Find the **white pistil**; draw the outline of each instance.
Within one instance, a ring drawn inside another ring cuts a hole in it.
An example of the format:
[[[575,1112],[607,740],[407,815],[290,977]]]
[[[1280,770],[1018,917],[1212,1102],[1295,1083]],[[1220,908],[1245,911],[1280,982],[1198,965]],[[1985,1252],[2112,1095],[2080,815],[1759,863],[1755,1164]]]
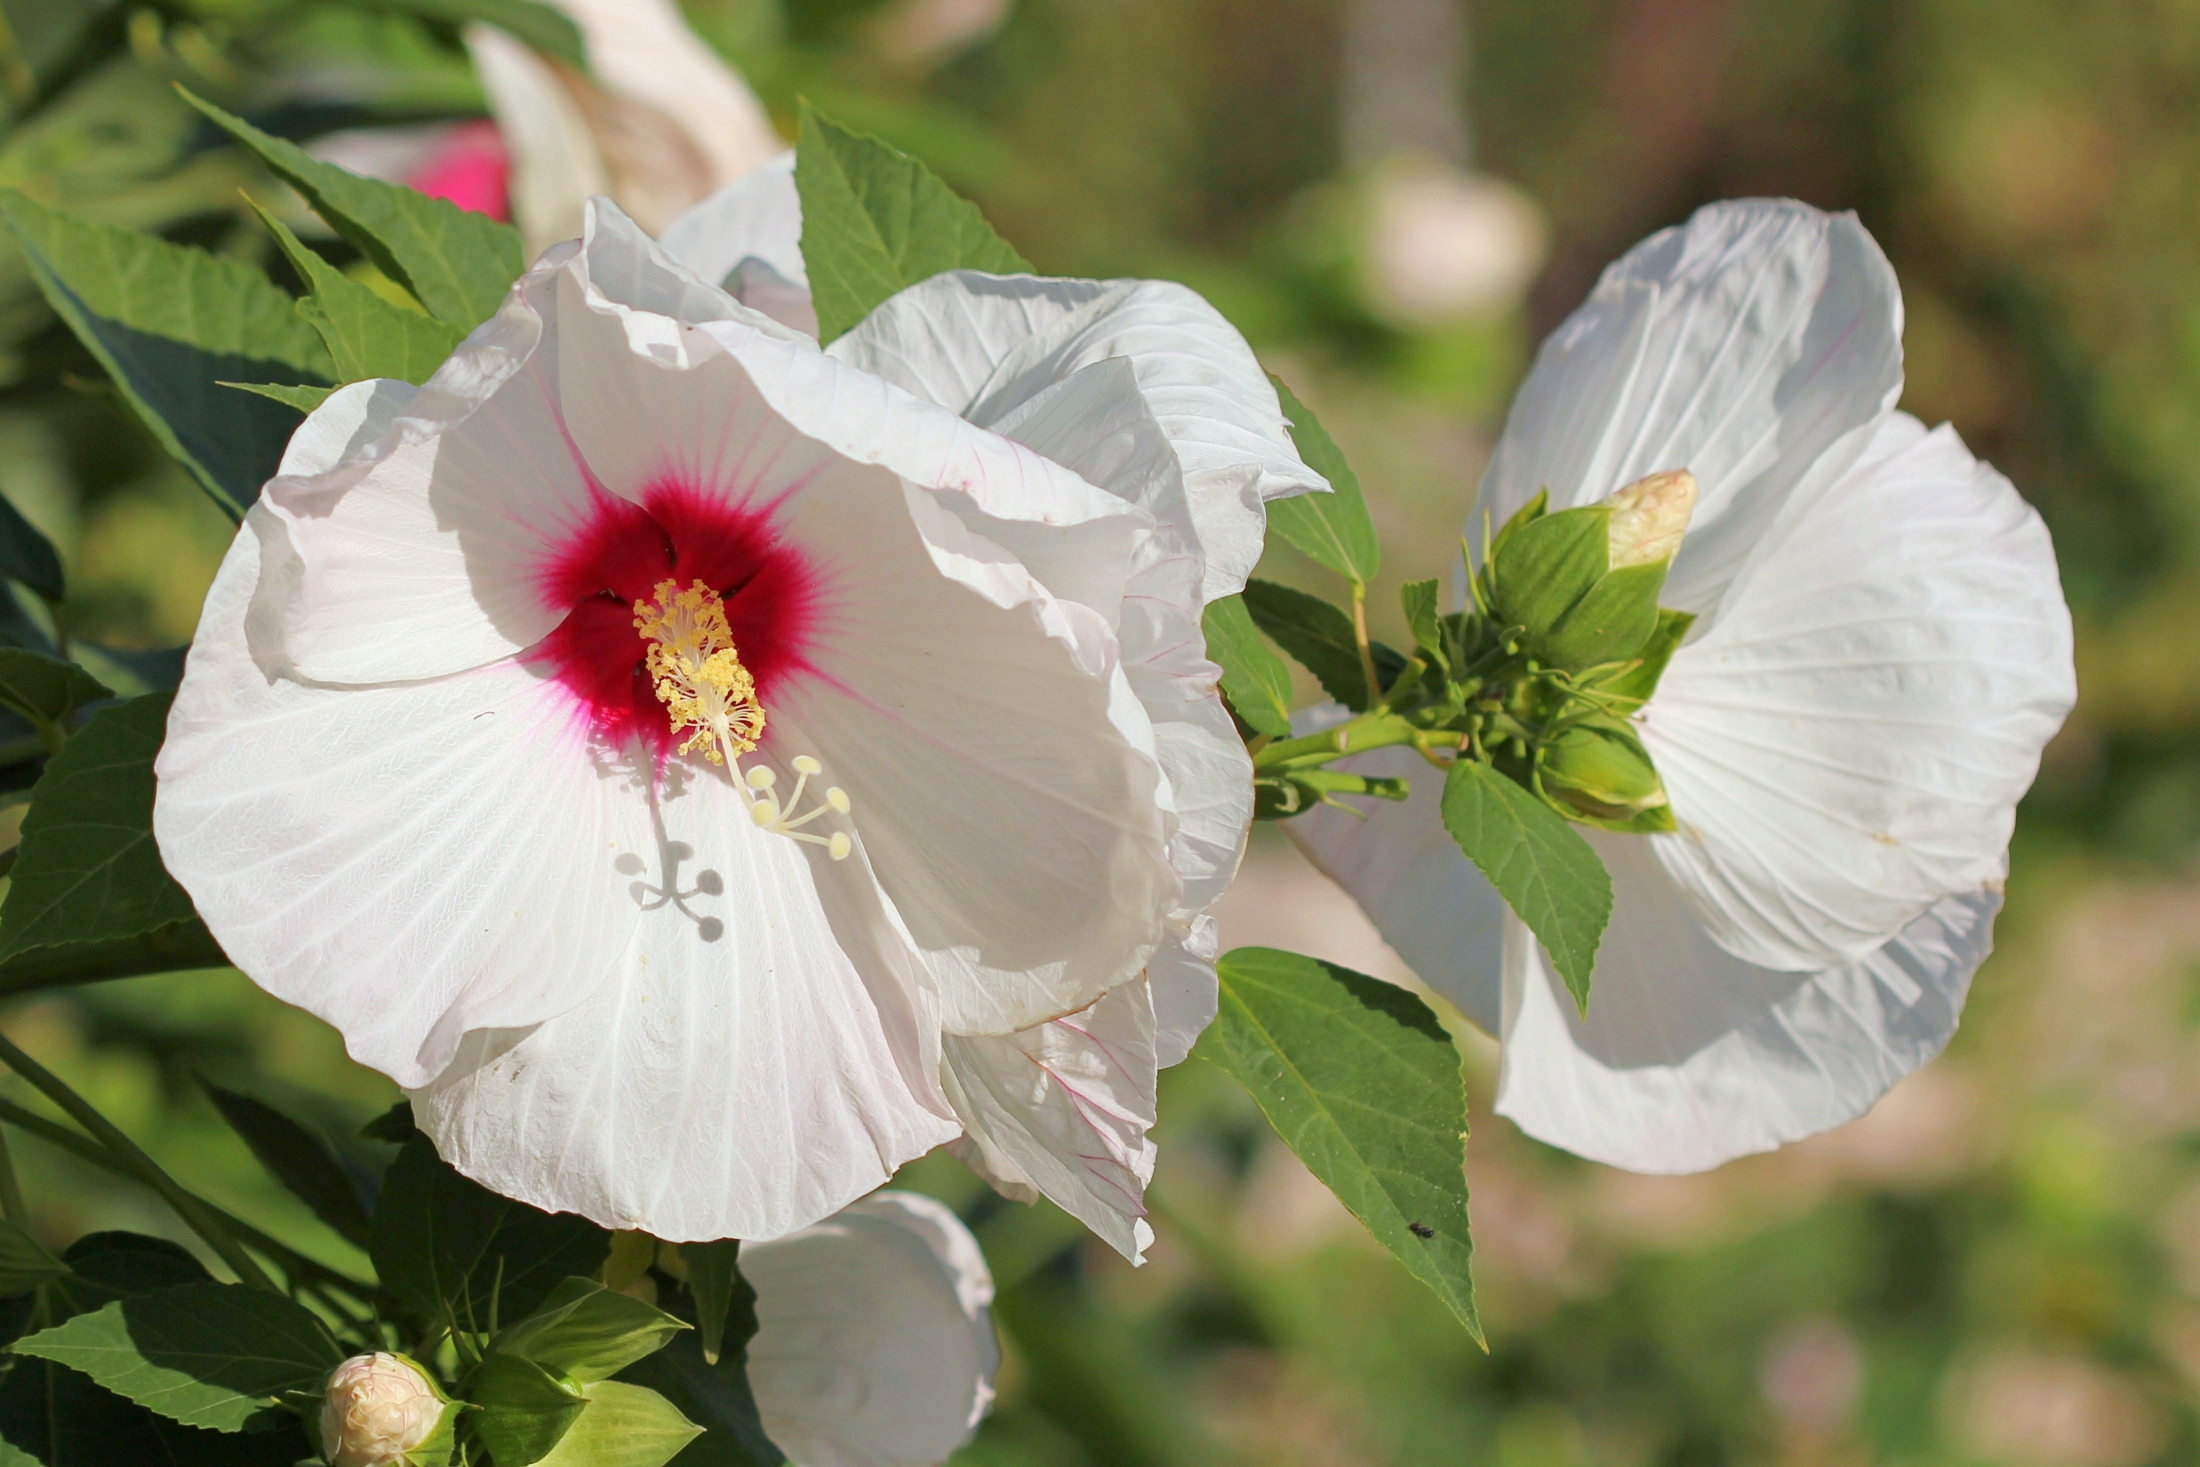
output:
[[[828,836],[800,830],[827,813],[849,814],[851,799],[839,785],[827,788],[820,804],[797,814],[810,778],[823,773],[820,761],[806,753],[791,760],[798,780],[784,804],[772,793],[778,777],[770,767],[741,768],[740,757],[755,750],[767,719],[756,693],[754,678],[738,659],[721,597],[699,579],[684,591],[671,579],[658,584],[653,599],[635,603],[635,627],[648,644],[646,663],[657,698],[665,705],[675,734],[690,731],[679,753],[700,753],[712,763],[728,766],[755,825],[772,833],[825,848],[834,861],[844,860],[853,848],[849,834],[837,831]]]

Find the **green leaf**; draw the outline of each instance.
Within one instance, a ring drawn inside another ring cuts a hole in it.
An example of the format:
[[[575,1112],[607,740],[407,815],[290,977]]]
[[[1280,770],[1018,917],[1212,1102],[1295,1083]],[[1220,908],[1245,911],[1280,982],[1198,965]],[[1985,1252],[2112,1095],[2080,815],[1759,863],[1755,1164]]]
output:
[[[533,1361],[493,1351],[466,1384],[466,1396],[480,1410],[472,1418],[474,1428],[497,1467],[526,1467],[547,1457],[590,1405],[578,1384]]]
[[[30,1235],[11,1222],[0,1220],[0,1296],[16,1296],[67,1277],[70,1271],[67,1265],[54,1257]]]
[[[230,962],[204,926],[197,918],[125,937],[86,942],[67,942],[28,950],[0,961],[0,997],[48,988],[158,973],[228,967]],[[0,932],[5,932],[4,909],[0,909]]]
[[[687,1284],[695,1302],[702,1354],[706,1364],[718,1364],[726,1331],[726,1323],[737,1289],[745,1287],[738,1266],[739,1239],[729,1239],[706,1243],[680,1244],[680,1256],[688,1271]]]
[[[573,1277],[562,1281],[533,1315],[500,1331],[490,1349],[556,1369],[584,1384],[611,1377],[635,1361],[652,1353],[691,1326],[639,1299],[586,1278]]]
[[[182,1424],[233,1432],[264,1424],[277,1396],[289,1391],[316,1392],[344,1354],[312,1312],[279,1295],[241,1285],[203,1282],[122,1300],[18,1342],[13,1350],[78,1369],[105,1388]]]
[[[1416,644],[1425,655],[1431,677],[1440,682],[1452,673],[1452,657],[1447,647],[1444,619],[1440,612],[1439,582],[1432,578],[1404,584],[1401,588],[1401,604]]]
[[[185,91],[185,99],[255,154],[279,178],[291,185],[334,230],[389,276],[410,291],[435,316],[467,332],[494,313],[525,266],[518,233],[507,225],[395,184],[368,179],[316,159],[292,143],[274,137]],[[249,374],[230,373],[227,380],[250,381]]]
[[[306,246],[280,219],[255,204],[255,210],[312,293],[297,303],[298,313],[313,326],[325,344],[342,382],[374,378],[391,378],[421,385],[442,365],[466,333],[451,324],[395,304],[335,268]]]
[[[1270,503],[1267,510],[1269,527],[1310,558],[1365,587],[1375,579],[1380,567],[1380,543],[1358,479],[1329,434],[1280,379],[1271,376],[1289,424],[1292,439],[1303,461],[1331,482],[1330,494],[1304,494]]]
[[[112,691],[75,664],[16,648],[0,648],[0,704],[24,717],[59,743],[68,718],[82,706],[114,697]]]
[[[330,386],[291,386],[269,383],[248,383],[223,381],[216,385],[254,394],[293,408],[302,413],[309,414],[323,403],[337,388]]]
[[[0,958],[45,947],[139,937],[198,921],[189,898],[165,871],[152,837],[153,759],[163,737],[171,693],[144,696],[100,711],[49,761],[22,826],[22,840],[4,907],[0,907]]]
[[[573,20],[551,6],[527,0],[376,0],[383,8],[410,13],[425,19],[459,25],[476,21],[496,26],[537,51],[585,71],[588,65],[584,40]]]
[[[65,596],[64,576],[58,553],[50,540],[24,517],[8,499],[0,496],[0,575],[19,581],[50,603],[59,603]]]
[[[1635,655],[1637,665],[1601,684],[1600,691],[1646,703],[1654,692],[1671,658],[1685,640],[1697,618],[1694,614],[1660,609],[1654,631]]]
[[[103,1389],[81,1372],[47,1361],[27,1358],[16,1362],[0,1384],[0,1467],[157,1467],[289,1467],[313,1455],[299,1420],[291,1417],[272,1423],[272,1429],[239,1435],[183,1426]]]
[[[795,175],[802,215],[801,245],[823,342],[830,343],[899,291],[944,272],[965,269],[1001,274],[1029,272],[1030,263],[996,234],[975,205],[954,192],[919,161],[874,138],[845,129],[803,103]]]
[[[222,382],[261,381],[290,384],[325,382],[332,367],[318,338],[294,311],[290,297],[250,266],[130,231],[84,222],[45,208],[16,191],[0,189],[0,207],[45,298],[115,381],[128,403],[159,441],[232,516],[241,516],[275,468],[299,417],[281,403],[238,399]]]
[[[1244,604],[1258,627],[1315,676],[1330,695],[1356,712],[1365,711],[1370,700],[1359,660],[1352,620],[1348,614],[1320,598],[1274,583],[1256,579],[1249,581],[1243,594]],[[1389,680],[1403,667],[1404,659],[1393,650],[1378,643],[1372,646],[1378,678]]]
[[[673,1402],[687,1417],[706,1427],[708,1435],[691,1449],[682,1467],[778,1467],[787,1460],[765,1433],[746,1373],[747,1347],[757,1331],[756,1294],[737,1273],[731,1281],[718,1360],[710,1362],[703,1357],[701,1329],[679,1333],[664,1348],[621,1371],[620,1380],[649,1387]],[[681,1320],[697,1319],[699,1312],[691,1261],[688,1286],[659,1301]]]
[[[408,1139],[385,1178],[371,1228],[369,1252],[381,1280],[405,1306],[423,1319],[486,1331],[495,1323],[534,1314],[565,1278],[595,1273],[609,1253],[609,1233],[575,1214],[549,1214],[485,1190],[442,1161],[425,1135]]]
[[[1288,667],[1265,645],[1241,596],[1233,595],[1210,603],[1202,616],[1208,656],[1223,668],[1221,690],[1244,724],[1258,733],[1281,739],[1290,735],[1291,680]]]
[[[660,1394],[644,1387],[617,1381],[602,1381],[586,1388],[587,1408],[548,1455],[540,1459],[542,1467],[662,1467],[704,1431]]]
[[[200,1085],[226,1121],[262,1165],[338,1234],[361,1248],[367,1247],[370,1228],[368,1208],[355,1182],[326,1138],[262,1101],[200,1079]]]
[[[1596,952],[1611,911],[1612,891],[1608,872],[1592,847],[1564,818],[1534,794],[1492,768],[1464,756],[1454,763],[1447,777],[1441,808],[1445,826],[1468,858],[1482,871],[1542,944],[1585,1015]]]
[[[1458,1051],[1433,1013],[1413,993],[1334,965],[1272,949],[1246,948],[1228,953],[1219,964],[1220,1000],[1217,1017],[1198,1041],[1195,1053],[1225,1068],[1246,1087],[1278,1134],[1374,1235],[1443,1300],[1477,1341],[1483,1340],[1474,1304],[1464,1159],[1466,1112]]]

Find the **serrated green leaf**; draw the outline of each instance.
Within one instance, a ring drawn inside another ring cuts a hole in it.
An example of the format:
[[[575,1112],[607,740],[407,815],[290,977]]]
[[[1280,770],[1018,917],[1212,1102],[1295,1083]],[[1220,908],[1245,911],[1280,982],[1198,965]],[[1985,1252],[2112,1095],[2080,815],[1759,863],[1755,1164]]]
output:
[[[381,1279],[406,1307],[427,1321],[448,1321],[476,1330],[535,1313],[564,1279],[595,1273],[609,1253],[609,1233],[572,1213],[552,1215],[485,1190],[442,1161],[424,1134],[409,1139],[386,1175],[372,1223],[369,1252]]]
[[[65,944],[94,944],[149,935],[198,921],[190,899],[165,871],[153,841],[151,823],[155,786],[151,764],[163,738],[171,693],[141,697],[98,712],[47,765],[22,826],[22,842],[4,907],[0,905],[0,958]]]
[[[384,8],[407,12],[426,19],[458,25],[474,22],[491,24],[511,34],[534,50],[586,71],[588,63],[582,32],[568,16],[550,6],[529,0],[376,0]]]
[[[147,428],[229,513],[240,517],[275,469],[299,416],[274,401],[241,399],[220,384],[233,380],[309,385],[328,380],[331,364],[317,336],[293,310],[291,298],[251,267],[130,231],[88,223],[46,208],[14,190],[0,189],[0,206],[47,301],[104,367]]]
[[[32,1237],[14,1223],[0,1220],[0,1296],[15,1296],[67,1277],[70,1271],[67,1265],[52,1255]]]
[[[1352,620],[1345,611],[1317,597],[1271,582],[1255,579],[1248,582],[1243,595],[1245,607],[1258,627],[1317,678],[1331,696],[1356,712],[1366,710],[1371,699],[1360,664]],[[1378,677],[1387,683],[1404,666],[1404,657],[1377,642],[1372,647]]]
[[[480,1409],[472,1418],[474,1428],[497,1467],[529,1467],[547,1457],[590,1405],[579,1385],[534,1361],[492,1351],[465,1385],[468,1400]]]
[[[292,143],[274,137],[185,91],[185,99],[255,154],[278,177],[298,191],[319,216],[393,280],[404,286],[436,317],[467,332],[494,313],[525,264],[517,230],[396,184],[369,179],[316,159]],[[230,373],[227,380],[248,381],[248,374]]]
[[[0,496],[0,575],[22,583],[51,604],[65,599],[64,574],[57,551],[50,540],[24,517],[11,502]]]
[[[1298,495],[1268,504],[1268,527],[1310,558],[1364,586],[1373,582],[1380,568],[1380,543],[1359,482],[1332,438],[1280,378],[1271,377],[1290,426],[1292,440],[1304,462],[1331,482],[1331,493]]]
[[[202,1080],[200,1085],[227,1123],[246,1144],[260,1164],[336,1232],[362,1249],[367,1245],[370,1229],[368,1207],[351,1175],[326,1139],[265,1102]]]
[[[282,384],[229,382],[225,381],[218,384],[223,387],[251,393],[296,409],[301,413],[309,414],[323,403],[337,388],[330,386],[287,386]]]
[[[1459,1054],[1433,1012],[1410,992],[1331,964],[1272,949],[1246,948],[1228,953],[1218,965],[1220,1000],[1217,1014],[1193,1052],[1225,1068],[1246,1087],[1278,1134],[1354,1215],[1451,1309],[1478,1342],[1482,1337],[1474,1303],[1464,1153],[1467,1122]]]
[[[532,1315],[503,1329],[491,1343],[491,1350],[531,1361],[561,1372],[584,1384],[607,1378],[662,1347],[671,1337],[690,1328],[688,1324],[634,1297],[583,1277],[563,1280]]]
[[[69,716],[85,705],[113,697],[112,691],[75,664],[17,648],[0,648],[0,704],[25,718],[35,726],[58,735]]]
[[[745,1287],[738,1266],[739,1239],[729,1239],[712,1242],[680,1244],[680,1256],[687,1269],[687,1286],[695,1302],[702,1354],[706,1363],[713,1365],[719,1363],[728,1315],[738,1289]]]
[[[1596,953],[1611,912],[1612,890],[1609,875],[1593,848],[1569,822],[1535,795],[1494,769],[1462,756],[1448,774],[1440,808],[1447,830],[1543,945],[1582,1012],[1586,1014]]]
[[[446,322],[392,303],[367,286],[346,276],[306,246],[280,219],[255,204],[255,210],[312,293],[296,303],[299,314],[317,331],[331,355],[339,379],[347,383],[370,378],[391,378],[421,385],[442,365],[466,333]]]
[[[1233,595],[1208,604],[1202,617],[1208,656],[1222,668],[1221,690],[1242,721],[1256,732],[1281,739],[1290,735],[1291,682],[1289,668],[1266,646],[1241,596]]]
[[[288,1391],[316,1391],[344,1354],[314,1314],[280,1295],[242,1285],[204,1281],[119,1301],[18,1342],[13,1350],[77,1369],[110,1391],[182,1424],[232,1433],[267,1423],[276,1397]]]
[[[921,162],[876,139],[841,127],[804,103],[795,173],[802,214],[801,246],[823,342],[830,343],[899,291],[939,274],[960,268],[1008,275],[1031,270],[1028,261],[997,235],[974,204],[955,193]]]
[[[48,1361],[25,1358],[15,1363],[0,1384],[0,1467],[201,1467],[290,1467],[311,1455],[300,1421],[287,1417],[268,1430],[239,1435],[185,1426],[136,1405],[104,1389],[82,1373]]]
[[[668,1399],[645,1387],[617,1381],[603,1381],[585,1388],[588,1405],[552,1451],[540,1460],[541,1467],[662,1467],[704,1431],[689,1420]]]

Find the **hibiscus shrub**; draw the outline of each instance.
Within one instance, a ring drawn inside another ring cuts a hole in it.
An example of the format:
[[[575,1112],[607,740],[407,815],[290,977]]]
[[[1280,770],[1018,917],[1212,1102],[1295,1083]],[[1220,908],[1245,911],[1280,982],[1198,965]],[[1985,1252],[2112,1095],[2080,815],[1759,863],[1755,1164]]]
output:
[[[1467,524],[1456,583],[1405,586],[1406,647],[1367,634],[1378,541],[1361,485],[1320,425],[1203,300],[1166,283],[1046,280],[920,163],[805,110],[800,145],[649,238],[607,199],[530,267],[510,227],[340,168],[194,99],[371,267],[344,272],[263,212],[303,295],[242,263],[0,194],[40,288],[158,439],[241,527],[185,668],[68,641],[58,557],[21,517],[1,512],[0,786],[30,794],[0,925],[0,992],[223,964],[327,1019],[413,1097],[368,1131],[395,1156],[375,1183],[309,1128],[245,1094],[208,1092],[260,1162],[374,1264],[372,1282],[324,1265],[191,1193],[29,1055],[0,1039],[0,1057],[71,1122],[4,1104],[2,1120],[152,1189],[235,1275],[222,1283],[169,1243],[110,1232],[46,1253],[0,1161],[0,1290],[11,1298],[0,1438],[29,1460],[556,1464],[850,1460],[839,1443],[892,1440],[899,1460],[943,1460],[985,1411],[995,1364],[985,1260],[947,1209],[878,1184],[941,1144],[1011,1198],[1049,1197],[1134,1261],[1144,1253],[1157,1070],[1196,1054],[1231,1072],[1311,1169],[1476,1337],[1459,1056],[1438,1012],[1408,990],[1278,950],[1218,952],[1211,917],[1255,819],[1280,820],[1441,996],[1504,1043],[1498,1108],[1555,1145],[1643,1171],[1694,1170],[1839,1124],[1947,1042],[1997,909],[2013,808],[2072,698],[2068,620],[2038,518],[1955,438],[1900,414],[1900,292],[1861,225],[1789,203],[1720,204],[1638,246],[1542,351]],[[1337,602],[1250,577],[1268,528],[1340,579]],[[865,1386],[853,1408],[817,1379],[819,1358]],[[1293,662],[1328,698],[1295,710]]]

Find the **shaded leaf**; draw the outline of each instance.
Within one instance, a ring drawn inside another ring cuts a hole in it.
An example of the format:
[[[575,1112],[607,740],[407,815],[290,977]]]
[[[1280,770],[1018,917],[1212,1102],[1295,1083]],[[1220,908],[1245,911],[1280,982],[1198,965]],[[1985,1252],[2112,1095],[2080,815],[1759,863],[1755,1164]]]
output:
[[[159,973],[227,967],[229,960],[201,922],[195,918],[126,937],[84,942],[65,942],[26,950],[0,961],[0,996],[46,988]],[[4,930],[4,909],[0,909],[0,930]]]
[[[107,1391],[85,1374],[49,1361],[26,1358],[16,1363],[0,1384],[0,1467],[35,1463],[42,1467],[263,1467],[291,1467],[312,1455],[301,1421],[287,1416],[270,1422],[268,1430],[239,1435],[182,1425]]]
[[[778,1467],[787,1460],[764,1431],[746,1372],[746,1348],[756,1332],[755,1292],[737,1272],[731,1280],[719,1357],[714,1364],[703,1357],[701,1330],[682,1332],[663,1348],[621,1371],[619,1379],[652,1388],[679,1407],[686,1416],[707,1428],[707,1434],[693,1443],[681,1458],[681,1467]],[[679,1319],[694,1321],[699,1310],[691,1284],[660,1303]]]
[[[473,1427],[498,1467],[528,1467],[548,1456],[589,1405],[579,1385],[534,1361],[493,1351],[465,1384],[468,1399],[480,1409],[472,1416]]]
[[[163,738],[170,694],[147,695],[98,712],[49,762],[22,828],[22,843],[0,919],[0,958],[44,947],[138,937],[198,921],[189,898],[165,871],[152,838],[153,758]]]
[[[1445,828],[1540,941],[1584,1014],[1587,1010],[1595,955],[1611,911],[1612,891],[1608,872],[1592,847],[1572,825],[1539,797],[1489,766],[1462,756],[1448,773],[1441,805]]]
[[[21,1228],[11,1222],[0,1220],[0,1296],[20,1295],[67,1277],[70,1269]]]
[[[154,436],[234,516],[241,516],[275,468],[300,415],[290,407],[264,399],[240,398],[222,382],[318,383],[327,381],[331,363],[316,334],[295,314],[290,297],[250,266],[130,231],[84,222],[45,208],[14,190],[0,190],[0,206],[46,299],[101,364]]]
[[[1370,701],[1359,659],[1352,620],[1346,612],[1320,598],[1271,582],[1255,579],[1248,582],[1243,594],[1246,607],[1257,626],[1318,679],[1330,695],[1356,712],[1365,711]],[[1388,683],[1402,669],[1405,659],[1392,649],[1377,643],[1371,645],[1378,678]]]
[[[268,1424],[275,1397],[289,1391],[316,1391],[345,1354],[312,1312],[280,1295],[238,1284],[200,1282],[120,1300],[15,1343],[14,1352],[50,1360],[83,1372],[102,1387],[182,1424],[234,1432]]]
[[[383,8],[405,12],[427,19],[460,25],[475,21],[497,26],[535,50],[586,71],[588,62],[582,33],[568,16],[548,5],[529,0],[375,0]]]
[[[1405,990],[1318,960],[1270,949],[1243,948],[1221,959],[1219,1013],[1193,1051],[1228,1070],[1252,1095],[1280,1137],[1406,1267],[1436,1292],[1478,1342],[1482,1337],[1474,1303],[1464,1161],[1466,1114],[1459,1055],[1441,1024],[1421,1000]]]
[[[58,737],[68,718],[83,706],[113,697],[114,693],[78,665],[17,648],[0,648],[0,704]]]
[[[1289,669],[1268,647],[1262,639],[1242,596],[1234,595],[1211,602],[1202,614],[1208,656],[1222,667],[1221,691],[1244,724],[1256,732],[1278,738],[1290,736],[1291,679]]]
[[[57,551],[50,540],[24,517],[7,498],[0,497],[0,575],[19,581],[50,603],[62,601],[65,594],[64,574]]]
[[[493,1323],[533,1315],[566,1277],[592,1275],[608,1256],[610,1234],[573,1214],[547,1214],[482,1188],[442,1161],[425,1135],[410,1137],[386,1175],[372,1223],[369,1252],[382,1281],[406,1307],[428,1321],[452,1320],[463,1327],[488,1330]]]
[[[362,1249],[368,1245],[370,1207],[328,1140],[265,1102],[200,1079],[201,1088],[260,1163],[336,1232]]]
[[[1358,480],[1340,450],[1314,416],[1279,378],[1271,377],[1287,419],[1294,444],[1305,463],[1331,482],[1331,492],[1305,494],[1271,502],[1267,510],[1269,528],[1310,558],[1364,586],[1374,581],[1380,566],[1380,543]]]
[[[399,185],[369,179],[314,158],[292,143],[272,136],[185,91],[185,99],[261,159],[274,175],[291,185],[334,230],[441,319],[467,332],[494,313],[525,266],[519,236],[511,227]],[[252,374],[231,372],[225,380],[252,381]]]
[[[830,343],[898,291],[949,270],[968,269],[1007,275],[1031,270],[1029,263],[995,233],[975,205],[954,192],[921,162],[876,139],[841,127],[804,103],[795,173],[802,218],[801,246],[823,342]]]

